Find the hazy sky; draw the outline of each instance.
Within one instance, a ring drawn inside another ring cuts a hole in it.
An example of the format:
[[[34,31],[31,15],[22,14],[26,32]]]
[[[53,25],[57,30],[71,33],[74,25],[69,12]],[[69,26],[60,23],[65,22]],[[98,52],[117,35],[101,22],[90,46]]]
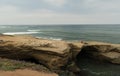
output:
[[[99,24],[99,23],[102,24],[106,23],[113,24],[119,24],[120,22],[120,0],[0,0],[0,24],[94,24],[92,23]]]

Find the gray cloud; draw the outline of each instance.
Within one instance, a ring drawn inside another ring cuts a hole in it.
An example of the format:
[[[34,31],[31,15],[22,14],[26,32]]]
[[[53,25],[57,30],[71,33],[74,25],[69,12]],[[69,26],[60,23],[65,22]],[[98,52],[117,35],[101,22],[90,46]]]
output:
[[[119,21],[120,17],[120,4],[119,6],[120,1],[118,0],[0,0],[0,24],[44,24],[48,23],[52,24],[57,23],[55,24],[64,23],[78,23],[76,24],[83,23],[103,23],[120,23]]]

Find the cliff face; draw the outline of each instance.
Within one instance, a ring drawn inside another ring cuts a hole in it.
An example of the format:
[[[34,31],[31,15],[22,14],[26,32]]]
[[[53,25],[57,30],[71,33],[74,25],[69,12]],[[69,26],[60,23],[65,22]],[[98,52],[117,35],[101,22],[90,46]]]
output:
[[[76,56],[83,54],[88,55],[88,57],[94,58],[96,59],[108,61],[112,63],[115,63],[120,64],[120,45],[118,44],[114,44],[98,42],[70,42],[60,41],[50,40],[40,39],[29,36],[13,36],[1,35],[0,38],[0,57],[2,57],[19,60],[30,60],[32,59],[38,62],[39,63],[44,65],[50,69],[55,71],[58,72],[61,70],[68,70],[74,73],[77,73],[81,70],[77,67],[76,62]]]
[[[70,70],[74,69],[74,72],[76,72],[80,71],[78,67],[76,65],[72,59],[72,53],[70,49],[71,49],[68,43],[67,43],[63,41],[56,41],[52,40],[38,39],[33,37],[27,36],[7,36],[3,35],[1,36],[0,37],[0,57],[4,57],[12,59],[21,60],[30,60],[32,59],[38,62],[39,63],[44,65],[50,69],[55,71],[58,72],[62,69],[64,70],[68,69],[66,70],[70,69]],[[69,64],[69,68],[68,66]]]
[[[108,43],[96,42],[86,42],[89,43],[82,48],[83,53],[88,55],[88,57],[89,57],[100,60],[101,61],[105,61],[110,62],[116,64],[120,64],[120,44],[112,44]]]

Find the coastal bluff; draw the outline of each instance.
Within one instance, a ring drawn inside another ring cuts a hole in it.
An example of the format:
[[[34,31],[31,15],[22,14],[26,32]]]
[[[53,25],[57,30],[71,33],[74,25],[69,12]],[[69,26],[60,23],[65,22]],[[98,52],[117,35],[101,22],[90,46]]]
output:
[[[80,68],[77,65],[77,58],[82,56],[79,55],[87,56],[85,57],[89,57],[92,59],[96,59],[100,61],[103,61],[112,63],[116,64],[120,64],[120,44],[114,44],[101,42],[91,41],[87,41],[69,42],[65,41],[49,40],[40,38],[36,38],[31,36],[21,36],[13,35],[15,36],[5,35],[0,35],[0,56],[1,58],[5,58],[19,60],[24,60],[28,61],[31,60],[37,63],[41,64],[45,66],[51,70],[58,73],[61,71],[67,70],[74,73],[78,73],[80,72]]]

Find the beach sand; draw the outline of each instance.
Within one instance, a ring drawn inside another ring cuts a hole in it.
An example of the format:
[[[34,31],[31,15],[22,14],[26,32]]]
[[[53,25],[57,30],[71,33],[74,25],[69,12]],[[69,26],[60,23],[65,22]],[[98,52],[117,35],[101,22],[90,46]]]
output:
[[[0,76],[59,76],[57,74],[53,73],[48,73],[40,72],[32,70],[24,69],[25,70],[21,70],[9,71],[0,71]]]

